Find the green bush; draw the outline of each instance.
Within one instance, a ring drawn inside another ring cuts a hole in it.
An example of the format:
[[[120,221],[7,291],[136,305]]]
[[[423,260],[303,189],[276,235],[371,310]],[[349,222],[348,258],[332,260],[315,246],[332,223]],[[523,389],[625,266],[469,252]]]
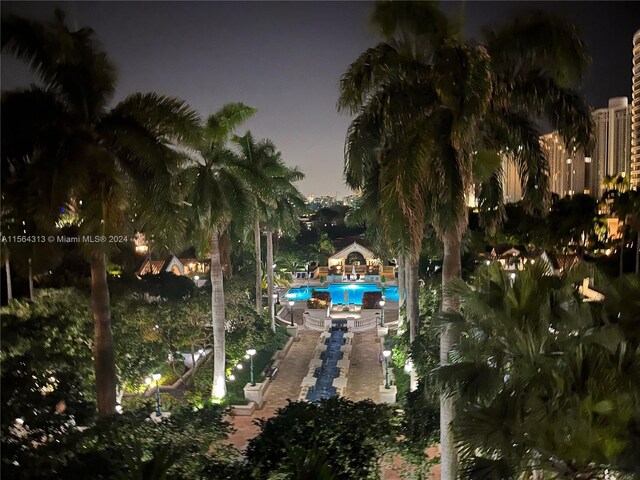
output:
[[[377,478],[379,467],[379,459],[385,449],[395,442],[397,430],[394,424],[390,409],[387,405],[374,403],[370,401],[354,402],[336,397],[318,404],[303,402],[291,403],[278,411],[276,416],[266,420],[262,419],[258,421],[262,430],[258,436],[250,441],[246,454],[248,462],[253,468],[254,478],[268,478],[272,475],[292,473],[300,463],[300,455],[304,452],[317,452],[321,458],[313,460],[322,466],[322,456],[330,460],[331,470],[335,479],[350,480]]]

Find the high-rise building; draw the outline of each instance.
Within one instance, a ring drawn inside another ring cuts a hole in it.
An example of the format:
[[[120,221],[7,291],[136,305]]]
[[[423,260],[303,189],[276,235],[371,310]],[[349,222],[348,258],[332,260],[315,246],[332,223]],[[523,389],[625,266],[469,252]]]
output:
[[[503,199],[505,203],[512,203],[520,201],[522,198],[522,190],[519,173],[517,167],[513,162],[509,160],[507,156],[503,155],[502,167],[503,179],[502,185],[503,187]]]
[[[582,193],[593,194],[593,182],[591,176],[591,171],[592,165],[590,157],[586,157],[583,151],[579,149],[567,149],[561,136],[556,132],[551,132],[540,137],[541,144],[547,155],[549,166],[549,187],[552,192],[561,196],[570,195],[577,193]]]
[[[591,188],[599,196],[602,192],[602,181],[605,175],[613,175],[622,173],[629,174],[631,161],[631,108],[628,104],[628,97],[617,97],[609,100],[608,107],[599,109],[593,111],[593,117],[595,125],[595,133],[596,139],[594,151],[591,152],[593,177]]]
[[[632,188],[640,189],[640,29],[633,36],[632,96],[631,115],[631,155],[630,180]]]

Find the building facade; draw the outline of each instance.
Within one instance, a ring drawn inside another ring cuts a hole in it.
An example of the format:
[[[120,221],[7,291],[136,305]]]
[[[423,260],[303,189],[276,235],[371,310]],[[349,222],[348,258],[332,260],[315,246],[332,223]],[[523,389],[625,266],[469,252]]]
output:
[[[567,149],[561,136],[557,132],[553,132],[540,137],[541,145],[547,156],[549,167],[549,187],[552,192],[557,194],[562,197],[579,193],[593,194],[595,185],[591,174],[592,170],[592,158],[586,157],[583,151],[572,149]]]
[[[593,115],[595,126],[595,145],[594,150],[591,154],[592,160],[592,170],[595,178],[591,189],[599,196],[602,192],[602,181],[606,175],[614,175],[622,173],[629,176],[631,163],[631,108],[628,104],[628,97],[617,97],[609,100],[609,107],[594,110]],[[598,184],[596,189],[595,179]]]
[[[515,164],[505,155],[503,155],[502,166],[503,180],[502,184],[503,190],[503,199],[505,203],[514,203],[520,201],[522,198],[522,190],[519,173]]]
[[[555,131],[541,136],[540,141],[549,161],[549,184],[551,192],[562,196],[583,193],[598,197],[602,195],[604,177],[620,174],[631,175],[632,188],[635,174],[637,189],[640,187],[640,132],[636,131],[632,134],[632,106],[629,106],[627,96],[609,99],[608,107],[597,109],[592,112],[595,128],[595,142],[593,151],[587,156],[582,150],[572,151],[567,149],[561,136]],[[517,202],[523,197],[517,168],[505,158],[503,162],[503,194],[505,202]],[[637,70],[637,122],[636,129],[640,129],[640,65]],[[632,171],[632,148],[638,158]],[[636,51],[640,58],[640,45]],[[640,34],[636,40],[640,41]]]
[[[631,153],[630,178],[631,188],[640,189],[640,29],[633,36],[632,96],[631,113]]]

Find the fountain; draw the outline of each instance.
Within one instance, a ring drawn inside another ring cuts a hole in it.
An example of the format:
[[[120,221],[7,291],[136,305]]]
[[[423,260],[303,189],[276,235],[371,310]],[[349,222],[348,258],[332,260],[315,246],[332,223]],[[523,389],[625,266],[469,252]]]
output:
[[[336,389],[332,386],[334,378],[339,377],[339,369],[336,362],[341,359],[343,354],[340,350],[341,346],[344,345],[344,329],[339,327],[333,327],[329,337],[326,341],[327,349],[320,357],[323,361],[322,365],[314,371],[314,375],[317,379],[316,384],[309,392],[306,399],[312,402],[316,402],[336,396]]]

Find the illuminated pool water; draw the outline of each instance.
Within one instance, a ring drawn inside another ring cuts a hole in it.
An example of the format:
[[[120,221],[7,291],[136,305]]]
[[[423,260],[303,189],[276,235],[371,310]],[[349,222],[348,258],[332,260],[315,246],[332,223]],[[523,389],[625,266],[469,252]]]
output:
[[[375,284],[351,284],[346,283],[342,284],[331,284],[327,287],[313,287],[309,286],[292,288],[286,293],[285,298],[296,301],[305,301],[311,298],[312,289],[318,292],[328,292],[330,293],[333,304],[345,304],[349,303],[357,305],[361,305],[364,292],[380,292],[382,289]],[[390,301],[398,301],[398,287],[384,287],[384,294],[386,299]]]

